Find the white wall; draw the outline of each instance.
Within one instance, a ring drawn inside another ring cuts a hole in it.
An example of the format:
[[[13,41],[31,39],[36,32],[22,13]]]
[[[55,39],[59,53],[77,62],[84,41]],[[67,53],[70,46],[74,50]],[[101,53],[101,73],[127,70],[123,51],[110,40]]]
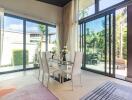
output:
[[[0,7],[3,7],[4,8],[6,12],[17,15],[24,17],[30,18],[41,21],[55,24],[58,22],[61,22],[62,18],[62,9],[63,8],[59,7],[45,3],[39,2],[40,1],[30,0],[0,0]]]

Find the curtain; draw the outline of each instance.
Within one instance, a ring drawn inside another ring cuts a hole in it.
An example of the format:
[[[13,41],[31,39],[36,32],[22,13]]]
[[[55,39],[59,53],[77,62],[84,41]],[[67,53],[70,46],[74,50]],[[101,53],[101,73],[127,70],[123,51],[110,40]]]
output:
[[[71,60],[73,61],[74,57],[74,52],[77,51],[77,43],[78,27],[78,0],[72,0],[72,1],[68,3],[68,4],[63,7],[62,18],[62,23],[60,22],[61,23],[57,23],[58,37],[59,42],[59,46],[60,50],[65,46],[67,46],[67,47],[69,51],[71,56]]]
[[[67,47],[71,54],[71,61],[74,61],[74,55],[76,50],[77,52],[78,40],[78,36],[77,38],[78,34],[78,0],[72,0],[71,2],[64,7],[63,22],[64,26],[63,24],[64,32],[64,38],[65,44],[63,45],[67,45]]]
[[[71,25],[72,19],[72,2],[68,3],[65,7],[64,5],[63,12],[63,45],[62,43],[63,46],[67,45],[68,37],[70,33],[71,35],[72,29],[72,23]]]
[[[56,26],[57,26],[57,39],[58,37],[57,42],[58,54],[60,51],[63,47],[63,34],[62,36],[63,32],[63,24],[60,22],[58,22]]]
[[[75,60],[74,59],[75,50],[76,51],[77,51],[78,37],[77,39],[78,33],[78,0],[72,0],[71,3],[71,10],[70,14],[71,12],[70,17],[71,15],[70,19],[71,17],[70,21],[69,26],[71,29],[68,31],[70,31],[68,35],[67,45],[68,47],[69,52],[70,50],[71,56],[71,61]]]
[[[0,65],[1,67],[2,54],[3,48],[3,44],[4,30],[4,9],[2,8],[0,8]]]

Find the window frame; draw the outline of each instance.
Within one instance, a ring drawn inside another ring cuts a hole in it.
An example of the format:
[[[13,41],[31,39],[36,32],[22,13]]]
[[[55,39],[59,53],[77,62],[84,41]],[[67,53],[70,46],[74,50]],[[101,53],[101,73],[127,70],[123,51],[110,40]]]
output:
[[[99,0],[95,0],[95,13],[86,17],[79,19],[79,23],[83,22],[85,19],[88,19],[94,16],[96,16],[107,11],[115,9],[121,5],[121,6],[129,2],[130,1],[131,3],[131,0],[125,0],[114,5],[109,7],[102,10],[99,10]]]
[[[48,49],[48,43],[47,45],[48,41],[48,27],[52,27],[56,28],[56,25],[51,24],[39,21],[32,19],[27,18],[12,14],[8,13],[5,12],[4,15],[5,16],[14,18],[19,19],[23,21],[23,33],[22,31],[23,35],[23,69],[14,70],[8,71],[0,72],[0,75],[3,74],[17,72],[29,70],[38,69],[38,67],[28,68],[26,68],[26,22],[29,22],[27,21],[39,24],[42,24],[46,26],[46,52]]]

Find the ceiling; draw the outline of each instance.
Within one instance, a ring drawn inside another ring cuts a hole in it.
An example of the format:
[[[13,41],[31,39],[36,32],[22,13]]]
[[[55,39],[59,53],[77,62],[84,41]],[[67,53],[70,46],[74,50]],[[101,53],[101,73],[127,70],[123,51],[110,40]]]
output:
[[[64,7],[67,3],[71,1],[72,0],[38,0],[36,1],[40,1],[46,3],[47,3],[61,7]]]

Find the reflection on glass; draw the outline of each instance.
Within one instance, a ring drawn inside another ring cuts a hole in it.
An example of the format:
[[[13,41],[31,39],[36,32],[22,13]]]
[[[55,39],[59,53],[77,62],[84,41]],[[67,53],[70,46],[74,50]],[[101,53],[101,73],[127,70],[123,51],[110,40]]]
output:
[[[48,51],[57,51],[57,43],[56,30],[57,32],[56,27],[50,27],[49,25],[48,30]]]
[[[104,72],[104,67],[105,57],[104,52],[105,54],[105,22],[104,24],[105,18],[103,17],[89,22],[87,23],[86,24],[86,68],[93,69],[93,70],[102,71]]]
[[[79,19],[81,19],[90,15],[94,14],[95,12],[95,0],[79,0]]]
[[[1,47],[2,51],[2,55],[1,55],[2,57],[0,69],[0,72],[2,72],[16,70],[23,69],[23,20],[18,19],[16,18],[5,16],[4,17],[4,34],[2,38],[2,43],[3,45]]]
[[[119,3],[125,0],[99,0],[99,10],[102,10],[114,5]]]
[[[46,34],[46,26],[41,24],[35,23],[28,21],[26,23],[26,65],[27,63],[26,67],[29,68],[36,67],[38,66],[37,62],[38,64],[37,59],[37,53],[38,47],[39,49],[41,44],[41,50],[42,52],[46,50],[46,36],[45,38]]]

